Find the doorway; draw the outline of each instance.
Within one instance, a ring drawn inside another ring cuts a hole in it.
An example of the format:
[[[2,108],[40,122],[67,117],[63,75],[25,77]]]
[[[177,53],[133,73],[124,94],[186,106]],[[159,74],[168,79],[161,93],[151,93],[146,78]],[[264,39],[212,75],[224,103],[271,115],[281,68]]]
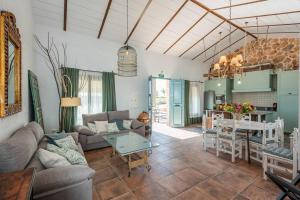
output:
[[[151,104],[152,116],[151,114],[152,119],[151,119],[153,123],[156,123],[169,125],[169,98],[170,97],[169,84],[170,81],[168,79],[160,78],[152,78],[152,89],[151,87],[152,93]]]

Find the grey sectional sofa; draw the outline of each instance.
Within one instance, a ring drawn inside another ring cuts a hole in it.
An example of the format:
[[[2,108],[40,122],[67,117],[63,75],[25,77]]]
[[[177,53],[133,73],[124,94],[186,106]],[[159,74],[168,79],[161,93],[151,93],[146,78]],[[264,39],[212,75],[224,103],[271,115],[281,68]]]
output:
[[[103,138],[102,136],[108,133],[95,133],[93,132],[87,127],[88,123],[92,123],[96,121],[106,121],[111,122],[115,120],[126,120],[130,119],[128,110],[124,110],[126,111],[113,111],[95,114],[85,115],[85,114],[81,117],[83,117],[83,125],[76,126],[75,129],[79,134],[79,141],[81,144],[84,151],[89,150],[106,147],[110,146]],[[140,122],[136,119],[132,119],[132,129],[129,131],[133,131],[144,136],[145,134],[145,127],[144,123]],[[128,130],[122,130],[124,131],[120,131],[120,133],[124,132],[128,132]]]
[[[92,200],[92,179],[95,171],[87,166],[75,165],[64,167],[45,169],[37,157],[37,152],[38,148],[45,148],[47,143],[43,130],[40,125],[34,122],[31,122],[26,126],[18,130],[8,139],[0,143],[0,173],[5,172],[9,172],[21,170],[27,168],[35,168],[37,173],[36,174],[35,181],[33,187],[33,199],[46,200]],[[80,153],[84,156],[80,143],[78,143],[78,133],[71,133],[77,143]]]

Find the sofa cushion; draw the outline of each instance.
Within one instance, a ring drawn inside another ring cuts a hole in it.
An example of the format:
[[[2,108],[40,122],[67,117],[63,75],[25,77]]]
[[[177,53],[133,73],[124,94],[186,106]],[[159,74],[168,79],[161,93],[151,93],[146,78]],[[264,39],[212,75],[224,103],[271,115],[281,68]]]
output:
[[[110,122],[111,123],[115,122],[119,130],[125,130],[124,125],[123,127],[123,122],[124,120],[117,119]]]
[[[66,137],[61,139],[55,140],[55,144],[56,143],[58,147],[69,149],[72,149],[77,151],[78,149],[78,147],[75,142],[72,136],[70,135]]]
[[[103,132],[107,132],[107,127],[108,121],[95,121],[96,128],[96,132],[98,133]]]
[[[34,155],[26,167],[27,168],[36,168],[34,169],[38,172],[43,170],[46,169],[42,164],[38,157],[38,151],[36,151],[35,155]]]
[[[27,127],[23,127],[15,132],[12,136],[5,141],[1,142],[0,145],[0,172],[7,172],[20,170],[24,169],[31,159],[37,148],[37,141],[35,136],[31,128]]]
[[[56,146],[51,144],[47,144],[47,150],[60,155],[64,157],[73,165],[87,165],[87,162],[84,156],[80,153],[74,150],[70,149],[60,148]]]
[[[87,126],[89,122],[90,123],[94,123],[96,121],[108,121],[108,117],[107,113],[99,113],[97,114],[84,114],[82,115],[83,121],[83,125]]]
[[[119,130],[116,122],[112,122],[114,123],[108,123],[107,128],[107,132],[110,133],[115,132],[119,132]]]
[[[132,120],[123,120],[123,128],[128,130],[132,128]]]
[[[47,168],[51,168],[67,166],[71,165],[64,157],[52,152],[48,151],[44,149],[39,149],[38,151],[38,155],[39,159],[43,165]]]
[[[34,135],[36,138],[37,143],[39,143],[43,137],[44,135],[44,131],[40,125],[41,124],[39,124],[36,122],[31,122],[26,126],[29,128],[33,131]]]
[[[124,110],[126,111],[112,111],[108,112],[108,121],[111,122],[115,120],[128,120],[129,118],[129,110]]]

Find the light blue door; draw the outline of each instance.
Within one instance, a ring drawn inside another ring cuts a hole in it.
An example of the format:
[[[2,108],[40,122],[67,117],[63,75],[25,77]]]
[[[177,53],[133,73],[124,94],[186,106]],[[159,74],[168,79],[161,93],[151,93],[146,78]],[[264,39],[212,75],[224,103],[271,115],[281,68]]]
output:
[[[177,80],[173,79],[175,80],[170,80],[170,126],[173,127],[184,127],[184,80]]]

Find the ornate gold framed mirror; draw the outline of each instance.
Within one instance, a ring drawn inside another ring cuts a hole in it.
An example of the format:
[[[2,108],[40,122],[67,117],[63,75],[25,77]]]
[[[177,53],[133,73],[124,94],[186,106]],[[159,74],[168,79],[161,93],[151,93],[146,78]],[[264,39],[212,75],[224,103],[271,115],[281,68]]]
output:
[[[0,18],[0,117],[5,117],[16,113],[21,111],[22,106],[21,87],[21,43],[19,31],[16,25],[16,21],[15,16],[11,13],[6,11],[2,11]]]

